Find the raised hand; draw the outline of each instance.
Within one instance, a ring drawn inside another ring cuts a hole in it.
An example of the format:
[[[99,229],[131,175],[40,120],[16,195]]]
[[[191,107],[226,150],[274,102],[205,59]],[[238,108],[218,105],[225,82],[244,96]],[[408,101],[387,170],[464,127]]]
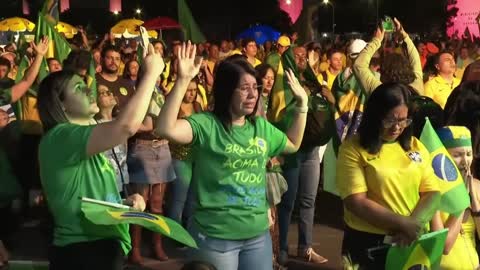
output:
[[[32,42],[31,45],[36,54],[40,56],[45,56],[48,50],[49,38],[45,36],[36,44]]]
[[[192,45],[189,40],[188,43],[184,43],[179,47],[178,52],[178,78],[184,78],[190,80],[198,74],[200,69],[202,65],[202,59],[196,59],[196,46]]]
[[[375,35],[373,36],[381,41],[383,41],[385,34],[385,32],[383,28],[379,27],[378,26],[374,34]]]
[[[398,19],[397,18],[393,18],[393,19],[395,26],[396,35],[402,38],[404,38],[408,35],[407,34],[404,29],[402,25]]]
[[[146,74],[150,74],[151,73],[157,77],[163,72],[165,65],[165,64],[162,57],[161,57],[160,53],[156,53],[152,44],[149,44],[146,56],[144,59],[143,66],[145,68],[145,72]]]
[[[319,60],[319,58],[315,57],[316,55],[315,56],[315,51],[311,50],[312,51],[308,52],[308,61],[307,61],[311,68],[314,70],[314,66],[316,65]]]
[[[294,73],[291,69],[289,69],[285,71],[288,80],[288,84],[289,84],[292,90],[294,96],[297,102],[297,106],[301,107],[305,107],[307,106],[308,98],[307,94],[305,90],[296,77]]]

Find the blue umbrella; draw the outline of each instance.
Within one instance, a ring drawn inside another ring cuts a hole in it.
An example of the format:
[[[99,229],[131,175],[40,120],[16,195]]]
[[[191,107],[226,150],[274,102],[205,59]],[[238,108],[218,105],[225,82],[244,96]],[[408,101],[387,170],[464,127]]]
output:
[[[266,25],[257,25],[247,29],[238,35],[237,38],[240,39],[251,38],[255,39],[256,43],[259,44],[264,44],[266,40],[267,41],[276,41],[280,36],[280,32],[277,31],[271,27]]]

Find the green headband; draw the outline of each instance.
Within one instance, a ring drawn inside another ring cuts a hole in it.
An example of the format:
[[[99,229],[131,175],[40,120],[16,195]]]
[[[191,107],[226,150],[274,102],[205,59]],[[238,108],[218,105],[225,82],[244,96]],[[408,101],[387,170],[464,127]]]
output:
[[[460,126],[447,126],[441,128],[437,130],[437,133],[444,146],[447,148],[464,147],[472,147],[471,136],[470,131],[466,127]]]

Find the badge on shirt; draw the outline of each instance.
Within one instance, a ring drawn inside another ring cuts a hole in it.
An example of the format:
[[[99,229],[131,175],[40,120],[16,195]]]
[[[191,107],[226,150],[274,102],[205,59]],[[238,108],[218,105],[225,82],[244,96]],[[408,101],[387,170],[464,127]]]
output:
[[[126,96],[128,93],[127,89],[123,87],[120,87],[119,92],[124,96]]]
[[[422,159],[420,153],[415,151],[416,152],[409,152],[408,155],[411,160],[415,162],[420,163],[422,162]]]

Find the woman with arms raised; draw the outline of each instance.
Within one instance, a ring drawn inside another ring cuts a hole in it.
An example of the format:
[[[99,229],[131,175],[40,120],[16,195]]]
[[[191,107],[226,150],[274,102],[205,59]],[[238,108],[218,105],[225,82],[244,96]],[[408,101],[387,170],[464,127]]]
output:
[[[39,151],[41,178],[47,201],[54,218],[54,233],[53,248],[50,259],[50,270],[60,269],[122,269],[124,255],[128,253],[131,245],[127,225],[115,225],[107,226],[94,224],[88,221],[81,212],[81,202],[79,197],[86,197],[111,202],[122,203],[117,187],[114,169],[102,153],[107,150],[123,143],[138,130],[147,111],[156,80],[164,68],[163,61],[150,44],[148,54],[144,61],[144,75],[136,92],[120,115],[110,122],[95,124],[94,116],[99,110],[96,103],[96,98],[81,77],[70,71],[62,71],[51,74],[42,81],[38,95],[38,109],[45,132],[40,144]],[[135,209],[142,210],[146,207],[141,195],[135,194],[127,198]]]
[[[190,232],[200,248],[193,251],[192,258],[212,263],[219,269],[229,270],[246,269],[272,270],[272,247],[268,227],[265,174],[266,163],[270,157],[283,153],[292,153],[298,150],[302,139],[306,121],[307,103],[307,95],[291,71],[286,73],[297,103],[291,127],[286,135],[260,117],[255,116],[259,98],[258,86],[255,77],[255,69],[245,61],[224,61],[218,66],[217,75],[213,85],[215,104],[213,112],[207,112],[194,114],[186,119],[177,119],[177,115],[189,83],[198,72],[201,63],[194,63],[196,48],[184,44],[179,51],[178,76],[175,86],[168,97],[158,119],[157,131],[159,135],[180,144],[191,144],[191,153],[194,164],[192,181],[195,204]]]

